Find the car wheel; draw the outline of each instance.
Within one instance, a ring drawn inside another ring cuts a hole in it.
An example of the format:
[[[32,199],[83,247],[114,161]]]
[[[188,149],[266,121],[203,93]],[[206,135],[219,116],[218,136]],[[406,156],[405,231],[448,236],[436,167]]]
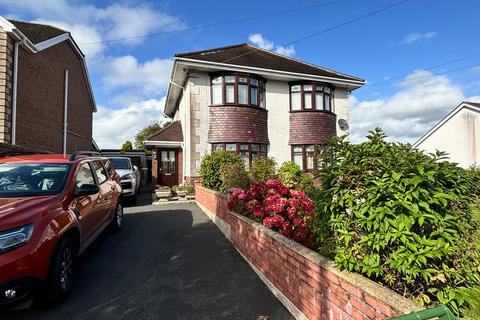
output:
[[[73,278],[77,252],[73,240],[67,237],[62,239],[61,239],[53,255],[50,267],[47,286],[48,286],[47,302],[51,304],[57,304],[65,300],[70,293],[73,285]]]
[[[119,201],[117,204],[112,222],[111,223],[111,229],[115,231],[116,231],[120,230],[123,226],[123,220],[124,216],[122,203]]]

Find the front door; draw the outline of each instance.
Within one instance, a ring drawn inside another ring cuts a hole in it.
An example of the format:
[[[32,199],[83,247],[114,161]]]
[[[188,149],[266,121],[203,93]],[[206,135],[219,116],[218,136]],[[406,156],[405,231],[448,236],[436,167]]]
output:
[[[160,184],[162,185],[171,187],[177,184],[177,158],[176,154],[177,154],[176,150],[172,149],[161,149],[160,152],[159,170]]]

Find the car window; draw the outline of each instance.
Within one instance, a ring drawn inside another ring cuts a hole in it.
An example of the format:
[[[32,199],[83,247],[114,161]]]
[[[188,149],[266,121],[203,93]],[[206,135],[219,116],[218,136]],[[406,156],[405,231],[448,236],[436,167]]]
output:
[[[107,175],[105,169],[102,164],[98,161],[94,161],[90,164],[92,164],[93,170],[95,173],[97,177],[98,183],[101,184],[107,180]]]
[[[104,165],[104,166],[106,169],[107,173],[111,176],[112,176],[116,173],[115,172],[110,161],[111,160],[105,160]]]
[[[87,184],[95,184],[95,181],[89,164],[87,163],[83,163],[80,167],[77,174],[76,181],[76,185],[79,189],[82,185]]]

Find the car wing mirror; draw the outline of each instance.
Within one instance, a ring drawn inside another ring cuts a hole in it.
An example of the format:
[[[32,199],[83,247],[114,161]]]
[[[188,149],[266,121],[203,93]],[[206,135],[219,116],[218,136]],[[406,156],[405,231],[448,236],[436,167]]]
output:
[[[93,184],[83,184],[81,187],[77,188],[76,187],[75,196],[76,197],[91,195],[96,194],[99,192],[99,188],[97,185]]]
[[[135,165],[133,165],[134,170],[137,171],[140,169]]]

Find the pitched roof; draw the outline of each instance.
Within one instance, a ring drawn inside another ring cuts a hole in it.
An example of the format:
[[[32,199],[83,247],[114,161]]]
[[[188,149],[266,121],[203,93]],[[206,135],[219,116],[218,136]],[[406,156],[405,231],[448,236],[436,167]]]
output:
[[[303,74],[331,77],[342,79],[360,81],[364,81],[364,79],[338,72],[333,70],[318,66],[276,53],[244,43],[242,44],[222,47],[199,51],[176,54],[175,57],[192,59],[210,62],[222,63],[266,69],[276,70],[289,72]]]
[[[59,36],[69,32],[58,28],[48,25],[34,23],[12,20],[7,20],[11,23],[29,39],[35,45],[42,42],[46,41]]]
[[[182,128],[181,123],[180,121],[174,121],[160,130],[158,131],[146,138],[146,141],[183,141],[183,132]]]
[[[412,146],[416,148],[435,132],[449,120],[454,116],[461,110],[464,108],[468,108],[475,111],[480,112],[480,103],[465,101],[461,103],[443,118],[434,126],[415,142]]]

